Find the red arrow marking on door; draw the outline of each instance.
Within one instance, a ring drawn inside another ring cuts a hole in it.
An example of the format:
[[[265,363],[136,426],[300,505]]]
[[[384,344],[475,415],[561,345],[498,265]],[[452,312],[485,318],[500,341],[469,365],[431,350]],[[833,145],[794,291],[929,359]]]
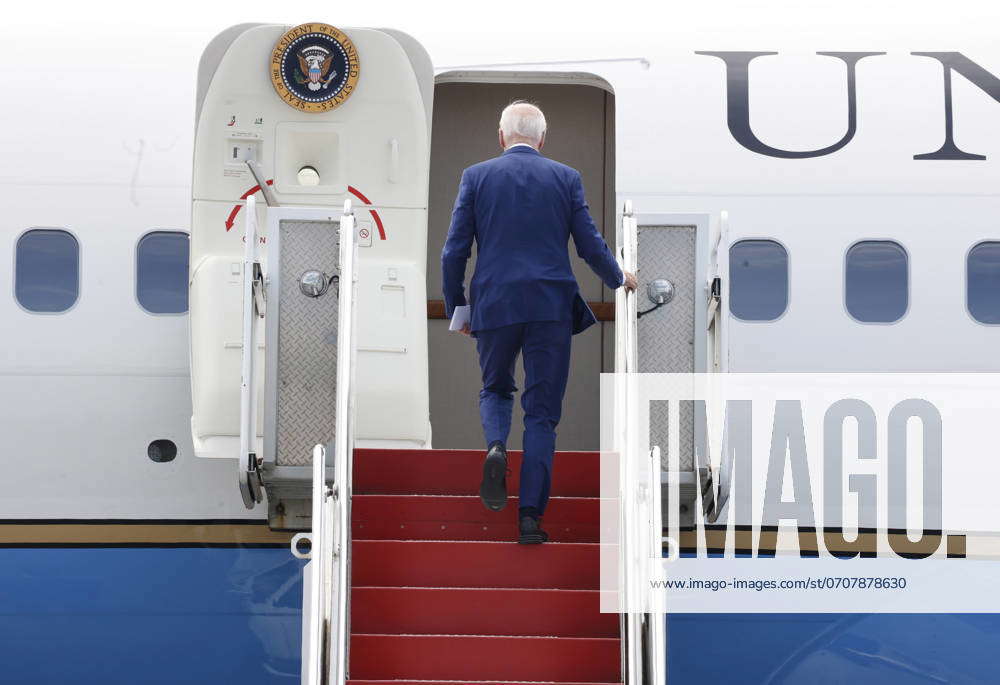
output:
[[[376,224],[379,234],[381,240],[386,240],[386,237],[382,221],[377,211],[372,209],[370,213]],[[348,186],[348,191],[355,196],[361,201],[367,205],[372,204],[368,198],[358,190],[352,186]]]
[[[231,229],[240,210],[243,205],[236,204],[231,211],[225,223],[227,232]],[[240,200],[245,200],[250,196],[260,191],[260,184],[253,186],[240,196]],[[273,185],[273,178],[266,181],[266,185]]]
[[[234,224],[237,216],[243,205],[237,203],[233,207],[225,223],[226,231],[230,231]],[[370,213],[378,229],[379,235],[381,240],[386,240],[386,237],[383,223],[377,211],[373,209],[369,209]],[[352,186],[348,186],[347,190],[361,201],[367,205],[371,205],[370,200],[362,193]],[[255,185],[242,194],[239,200],[245,200],[250,196],[260,191],[260,185]],[[266,181],[266,185],[273,185],[273,178]]]

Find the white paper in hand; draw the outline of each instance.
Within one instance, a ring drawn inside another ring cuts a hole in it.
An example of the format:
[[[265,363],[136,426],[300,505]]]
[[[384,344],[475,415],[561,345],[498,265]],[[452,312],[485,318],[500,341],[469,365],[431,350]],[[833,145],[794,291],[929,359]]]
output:
[[[460,331],[464,326],[470,322],[471,316],[471,305],[465,305],[463,306],[456,306],[454,309],[449,328],[450,331]]]

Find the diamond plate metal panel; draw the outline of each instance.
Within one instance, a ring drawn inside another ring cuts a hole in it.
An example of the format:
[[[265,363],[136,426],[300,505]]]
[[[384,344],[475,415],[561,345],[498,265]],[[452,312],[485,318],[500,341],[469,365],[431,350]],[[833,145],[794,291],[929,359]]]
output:
[[[645,296],[646,283],[662,277],[672,282],[675,288],[675,299],[659,309],[639,319],[637,332],[638,370],[645,373],[694,373],[696,234],[695,226],[639,226],[637,240],[637,278],[639,282],[639,310],[646,310],[654,305]],[[679,457],[681,470],[694,470],[694,408],[692,403],[681,403],[679,420],[680,440]],[[667,402],[653,402],[650,409],[650,445],[660,445],[662,465],[666,468],[668,451],[667,432]]]
[[[338,222],[322,221],[285,220],[280,222],[281,270],[278,330],[276,425],[276,464],[284,466],[311,466],[311,451],[317,443],[330,443],[334,435],[336,396],[338,290],[335,283],[320,297],[308,297],[300,291],[299,278],[306,271],[319,270],[331,277],[338,273],[339,255]]]

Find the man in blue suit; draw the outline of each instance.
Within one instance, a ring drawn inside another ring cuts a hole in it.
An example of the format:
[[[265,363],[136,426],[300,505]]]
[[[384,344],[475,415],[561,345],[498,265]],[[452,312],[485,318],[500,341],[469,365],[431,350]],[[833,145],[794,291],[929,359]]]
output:
[[[498,131],[503,155],[469,167],[463,172],[442,257],[444,297],[448,316],[453,316],[456,307],[470,307],[469,318],[461,332],[476,337],[483,385],[480,395],[480,415],[488,449],[479,494],[487,508],[499,512],[506,504],[507,441],[512,419],[515,361],[522,354],[526,382],[522,397],[525,424],[519,498],[519,543],[538,544],[549,538],[539,525],[548,500],[557,426],[569,371],[571,338],[597,321],[582,297],[570,265],[568,242],[572,237],[578,253],[609,288],[636,288],[635,275],[622,271],[589,214],[580,174],[576,170],[541,156],[547,124],[539,107],[517,101],[503,110]],[[463,281],[474,240],[477,246],[477,261],[467,301]]]

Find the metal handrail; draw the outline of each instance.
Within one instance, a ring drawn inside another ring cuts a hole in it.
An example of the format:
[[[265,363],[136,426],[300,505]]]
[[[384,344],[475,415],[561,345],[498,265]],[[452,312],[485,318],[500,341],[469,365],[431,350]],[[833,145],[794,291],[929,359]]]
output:
[[[355,219],[350,199],[345,201],[343,214],[340,225],[340,254],[341,270],[339,284],[337,392],[335,438],[335,479],[333,497],[336,507],[336,530],[332,532],[335,547],[334,556],[338,561],[336,583],[338,589],[335,639],[330,640],[331,651],[336,650],[331,661],[331,684],[340,685],[346,683],[348,670],[349,618],[350,513],[352,486],[354,431],[354,403],[356,332],[356,303],[358,246],[356,240]]]
[[[616,292],[615,403],[616,442],[619,460],[619,519],[618,523],[619,537],[618,577],[621,595],[620,604],[623,610],[621,620],[623,681],[630,684],[643,683],[642,618],[632,611],[635,592],[633,556],[636,549],[633,521],[637,495],[628,485],[631,481],[630,464],[635,448],[633,432],[630,428],[634,388],[629,375],[635,372],[637,352],[636,337],[637,308],[635,295],[620,287]],[[619,253],[623,270],[635,273],[635,226],[631,202],[626,200],[622,218],[622,231]]]
[[[648,588],[650,559],[660,554],[662,547],[662,515],[660,503],[660,450],[655,446],[640,459],[638,432],[638,401],[635,374],[639,373],[637,340],[638,306],[636,293],[619,288],[616,294],[616,393],[615,412],[616,437],[619,449],[619,531],[619,577],[623,594],[622,635],[622,659],[624,682],[632,684],[664,682],[665,674],[665,630],[663,613],[657,608],[649,608],[644,614],[636,610]],[[630,201],[626,201],[623,212],[620,257],[624,271],[636,273],[638,223]],[[630,486],[638,480],[643,486],[637,489]]]
[[[727,328],[724,322],[727,299],[726,294],[728,270],[728,212],[724,210],[719,213],[719,227],[712,253],[712,260],[715,270],[708,286],[707,328],[711,333],[711,358],[710,373],[728,373],[728,363],[725,353],[727,346]],[[721,459],[718,468],[712,467],[709,455],[713,454],[710,430],[705,437],[705,451],[704,462],[709,474],[711,484],[709,500],[703,502],[707,523],[716,523],[728,504],[734,467],[733,455],[727,448],[724,434],[720,445]],[[713,415],[725,418],[725,404],[708,384],[705,405],[705,425],[713,425],[710,419]]]
[[[616,292],[616,322],[622,321],[624,325],[616,325],[616,365],[615,369],[617,373],[633,373],[637,371],[637,343],[636,338],[637,302],[635,293],[628,293],[625,288],[619,288]],[[636,271],[636,261],[637,222],[633,213],[631,201],[625,201],[622,222],[622,243],[620,249],[620,256],[623,270],[633,273]],[[623,314],[622,318],[617,317],[619,313]]]
[[[312,529],[309,534],[298,534],[292,541],[293,554],[311,559],[305,581],[307,585],[305,596],[310,606],[308,611],[309,623],[305,639],[309,645],[308,660],[303,669],[305,675],[304,682],[308,685],[320,685],[328,682],[327,675],[329,671],[326,645],[329,631],[331,603],[329,599],[332,562],[331,539],[329,532],[332,523],[326,515],[334,510],[330,505],[332,490],[326,482],[326,449],[321,445],[316,445],[313,450]],[[307,537],[311,543],[310,552],[306,555],[295,554],[300,537]]]
[[[258,308],[255,302],[255,281],[258,275],[259,265],[257,258],[257,217],[254,196],[246,198],[244,246],[242,296],[243,311],[242,328],[241,402],[240,411],[240,450],[237,462],[237,474],[238,484],[245,507],[252,510],[262,499],[257,452],[257,394],[254,373],[257,348],[256,339]]]
[[[350,506],[352,487],[354,416],[354,358],[356,347],[356,324],[357,250],[355,220],[350,200],[346,200],[340,223],[340,257],[335,426],[333,469],[333,483],[326,483],[327,453],[323,444],[313,448],[313,488],[311,550],[308,556],[311,561],[308,596],[311,607],[307,638],[311,647],[305,670],[307,685],[345,685],[348,671],[349,626]],[[297,538],[293,543],[293,554],[298,542]]]

